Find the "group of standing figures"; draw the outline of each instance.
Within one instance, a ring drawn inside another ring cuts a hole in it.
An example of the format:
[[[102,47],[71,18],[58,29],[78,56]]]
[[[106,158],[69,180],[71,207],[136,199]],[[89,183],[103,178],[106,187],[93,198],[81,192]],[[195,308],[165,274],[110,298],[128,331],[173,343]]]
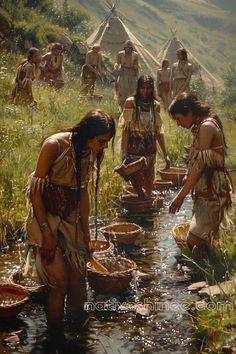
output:
[[[89,112],[77,124],[70,128],[64,128],[43,140],[35,170],[30,177],[28,185],[29,212],[26,225],[27,242],[35,263],[36,269],[41,281],[49,285],[46,306],[46,313],[49,330],[52,336],[62,332],[65,300],[68,318],[73,321],[84,321],[86,314],[84,310],[84,303],[86,299],[86,290],[85,281],[87,260],[91,257],[90,240],[89,215],[90,210],[88,185],[96,163],[96,182],[95,193],[98,193],[101,162],[109,142],[114,141],[116,130],[115,120],[107,113],[97,109]],[[178,126],[191,130],[193,137],[189,158],[188,167],[183,186],[170,204],[169,211],[173,213],[178,212],[187,194],[192,191],[193,201],[193,215],[187,240],[189,248],[198,258],[202,259],[219,246],[219,227],[225,212],[231,205],[231,185],[225,165],[226,145],[222,124],[218,116],[192,93],[184,92],[176,95],[169,105],[168,112]],[[119,53],[116,67],[117,73],[116,87],[119,94],[122,87],[132,86],[137,81],[133,94],[126,98],[120,94],[120,103],[123,109],[118,123],[122,131],[122,140],[121,144],[122,160],[134,161],[141,157],[145,157],[147,163],[143,169],[130,180],[140,198],[150,198],[152,194],[157,150],[157,142],[160,146],[167,168],[170,164],[165,145],[163,124],[160,114],[160,106],[155,97],[153,77],[145,75],[138,78],[138,59],[129,42],[123,51]],[[187,90],[191,75],[184,79],[181,75],[188,69],[191,74],[190,66],[178,64],[175,70],[177,76],[172,88],[176,94],[180,88]],[[23,87],[19,86],[16,90],[26,89],[30,71],[29,64],[23,65],[27,75],[21,80]],[[100,72],[99,64],[92,64],[95,75]],[[38,55],[37,50],[32,57],[36,67]],[[164,86],[165,80],[161,78],[158,86]]]
[[[28,105],[36,102],[33,97],[32,86],[32,82],[34,79],[49,83],[52,87],[59,88],[65,84],[62,78],[64,57],[62,44],[56,43],[51,46],[51,50],[42,57],[38,48],[33,48],[29,49],[27,58],[20,63],[18,67],[12,94],[14,104]],[[188,61],[187,52],[183,47],[176,51],[178,60],[171,69],[168,60],[163,60],[161,68],[157,70],[156,84],[158,96],[162,99],[165,110],[167,110],[172,98],[183,92],[189,92],[189,86],[192,74],[192,65]],[[114,66],[115,90],[118,100],[119,106],[123,109],[126,99],[135,93],[140,70],[138,53],[135,50],[132,42],[128,39],[124,45],[124,49],[118,53],[116,62]],[[80,93],[82,95],[94,95],[95,86],[97,79],[102,77],[102,57],[99,44],[95,44],[86,54],[85,64],[83,65],[81,75],[82,87]]]

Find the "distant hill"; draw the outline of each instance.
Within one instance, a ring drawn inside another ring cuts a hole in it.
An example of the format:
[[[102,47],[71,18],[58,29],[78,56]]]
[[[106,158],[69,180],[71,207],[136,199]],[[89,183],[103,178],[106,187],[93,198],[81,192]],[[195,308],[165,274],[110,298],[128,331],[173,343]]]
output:
[[[170,28],[176,29],[178,37],[189,50],[213,73],[221,77],[223,72],[229,63],[236,63],[236,0],[121,0],[118,8],[118,12],[127,26],[150,51],[155,56],[170,36]],[[79,3],[90,15],[95,28],[106,15],[108,8],[104,0],[70,0],[71,3]]]

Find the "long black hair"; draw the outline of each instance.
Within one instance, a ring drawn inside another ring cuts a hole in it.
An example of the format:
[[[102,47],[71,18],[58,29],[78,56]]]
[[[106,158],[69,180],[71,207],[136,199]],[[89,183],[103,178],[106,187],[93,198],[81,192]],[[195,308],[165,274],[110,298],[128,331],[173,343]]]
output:
[[[215,113],[211,111],[210,107],[206,105],[198,99],[196,95],[192,93],[183,92],[175,97],[173,101],[171,103],[168,109],[168,111],[172,118],[175,120],[175,115],[178,114],[182,114],[183,116],[187,116],[188,112],[191,111],[194,116],[199,117],[205,118],[209,117],[214,118],[222,133],[225,148],[227,148],[227,146],[222,123],[220,119]]]
[[[115,123],[114,119],[107,113],[99,109],[93,110],[87,113],[84,117],[78,124],[71,128],[72,136],[72,143],[75,151],[76,165],[76,174],[77,180],[78,194],[80,194],[81,184],[81,160],[82,160],[86,144],[87,144],[88,140],[101,135],[108,134],[112,137],[112,148],[113,148],[115,133],[116,132]],[[97,154],[96,161],[97,166],[96,187],[96,192],[97,194],[100,172],[100,166],[103,155],[102,153]]]
[[[134,94],[136,112],[135,117],[136,115],[136,120],[138,120],[140,115],[141,105],[141,103],[142,99],[140,90],[142,86],[144,83],[148,83],[152,88],[152,91],[149,97],[150,107],[152,113],[154,116],[154,104],[156,99],[155,94],[154,84],[154,80],[151,76],[147,75],[141,75],[138,80],[137,83],[137,87],[135,95]]]

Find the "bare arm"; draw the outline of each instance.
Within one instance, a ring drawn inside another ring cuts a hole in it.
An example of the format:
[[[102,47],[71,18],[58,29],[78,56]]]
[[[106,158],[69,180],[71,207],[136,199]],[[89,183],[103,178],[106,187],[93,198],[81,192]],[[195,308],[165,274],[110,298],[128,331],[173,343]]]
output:
[[[169,210],[172,214],[179,210],[187,194],[193,189],[200,177],[205,167],[205,163],[201,160],[197,160],[199,161],[196,161],[191,169],[190,173],[184,185],[176,196],[173,200],[170,206]],[[199,136],[199,150],[204,150],[209,149],[212,145],[213,140],[216,133],[216,127],[214,127],[211,123],[207,122],[203,123],[200,129]]]
[[[188,74],[184,88],[184,90],[188,87],[191,79],[192,73],[192,66],[191,63],[188,67]]]
[[[127,153],[129,137],[129,131],[127,127],[125,127],[122,132],[121,147],[122,160],[123,160],[127,157]],[[131,98],[129,98],[125,101],[124,108],[129,109],[130,109],[134,108],[134,104],[132,96]]]
[[[49,260],[53,258],[56,246],[56,237],[52,232],[48,224],[47,219],[46,210],[43,201],[42,192],[42,188],[35,188],[35,190],[31,190],[31,194],[30,195],[34,213],[39,225],[47,224],[47,227],[42,230],[43,238],[42,255]],[[44,143],[41,149],[36,168],[34,175],[35,178],[43,179],[47,176],[50,169],[53,163],[57,156],[58,152],[58,145],[56,141],[52,140],[49,140],[45,143]]]

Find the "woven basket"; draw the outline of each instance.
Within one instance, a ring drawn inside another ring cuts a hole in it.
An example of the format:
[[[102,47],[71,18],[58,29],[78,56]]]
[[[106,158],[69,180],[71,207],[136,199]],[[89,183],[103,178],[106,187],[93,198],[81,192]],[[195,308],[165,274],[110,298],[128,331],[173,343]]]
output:
[[[37,283],[36,281],[30,278],[30,276],[24,277],[21,270],[18,271],[14,272],[10,275],[9,282],[13,285],[15,285],[25,290],[30,294],[30,298],[33,300],[40,300],[46,297],[47,286],[42,284]]]
[[[141,233],[143,229],[139,226],[133,223],[116,223],[100,228],[100,230],[103,234],[107,240],[114,242],[114,241],[121,244],[130,244],[134,243],[137,238]]]
[[[164,169],[157,171],[159,172],[162,179],[163,180],[167,181],[171,181],[175,186],[179,186],[183,185],[183,179],[186,174],[187,170],[184,168],[175,167],[171,167],[168,169]]]
[[[147,212],[154,211],[162,207],[164,202],[164,198],[159,196],[152,196],[151,198],[147,199],[140,199],[137,194],[133,194],[129,193],[129,194],[122,195],[120,198],[120,203],[128,212],[135,213],[143,213]]]
[[[190,225],[190,223],[188,222],[183,222],[185,223],[180,223],[175,225],[172,230],[172,234],[177,244],[180,248],[182,248],[187,245],[187,237]]]
[[[171,181],[165,181],[158,179],[154,181],[154,190],[159,191],[166,191],[170,189],[173,184]]]
[[[109,274],[101,273],[94,269],[90,263],[88,263],[88,280],[90,285],[92,289],[101,294],[115,294],[113,295],[121,294],[127,287],[132,279],[132,272],[137,269],[136,263],[132,261],[125,258],[119,257],[108,257],[100,259],[100,263],[106,267],[110,273]]]
[[[129,177],[135,174],[141,170],[145,169],[147,166],[147,162],[145,157],[140,157],[140,158],[132,162],[127,162],[130,160],[124,160],[122,164],[114,169],[114,172],[118,173],[120,176],[125,177]]]
[[[91,240],[89,243],[90,249],[94,250],[93,251],[93,255],[97,257],[98,256],[103,256],[103,257],[107,255],[113,251],[114,247],[114,245],[108,241],[98,240]]]
[[[26,290],[21,287],[11,284],[0,284],[0,321],[10,321],[16,317],[21,311],[24,306],[29,299],[30,295],[29,294]]]

